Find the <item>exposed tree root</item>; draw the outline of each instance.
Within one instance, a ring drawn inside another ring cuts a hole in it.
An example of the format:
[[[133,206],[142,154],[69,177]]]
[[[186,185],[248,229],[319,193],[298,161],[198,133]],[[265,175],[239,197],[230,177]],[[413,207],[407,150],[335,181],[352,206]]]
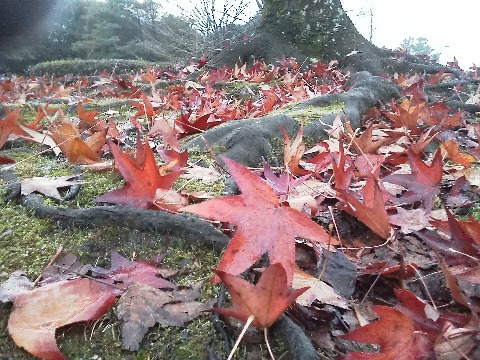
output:
[[[104,206],[81,209],[68,209],[45,205],[38,196],[32,194],[22,198],[22,205],[34,212],[36,216],[74,225],[87,227],[92,226],[97,226],[114,225],[158,234],[168,239],[179,239],[194,245],[202,244],[222,249],[228,244],[229,238],[212,225],[196,217],[186,214],[174,214],[163,211],[154,211],[137,209],[126,206]]]
[[[302,121],[302,110],[311,109],[309,119],[305,122],[304,137],[318,142],[328,136],[326,131],[340,112],[343,119],[347,118],[355,130],[360,124],[361,116],[370,108],[381,102],[388,102],[393,98],[399,97],[398,87],[384,78],[373,76],[367,72],[360,72],[353,75],[350,82],[351,86],[345,93],[320,96],[304,101],[287,110],[281,110],[276,114],[267,115],[259,119],[234,121],[216,127],[191,140],[185,144],[183,148],[200,148],[205,150],[208,146],[214,150],[217,155],[222,155],[248,166],[256,166],[260,164],[263,158],[274,162],[280,160],[275,157],[275,141],[282,138],[280,126],[284,128],[291,136],[296,134]],[[336,104],[341,104],[333,110],[322,111],[322,108],[328,108]],[[318,108],[318,116],[311,116],[311,112],[315,113]]]

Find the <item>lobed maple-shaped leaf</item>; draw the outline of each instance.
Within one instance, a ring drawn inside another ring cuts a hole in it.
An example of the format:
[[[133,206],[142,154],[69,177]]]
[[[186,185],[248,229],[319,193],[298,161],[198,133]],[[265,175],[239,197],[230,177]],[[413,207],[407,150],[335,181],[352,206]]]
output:
[[[331,161],[335,183],[335,188],[340,190],[344,190],[348,189],[351,183],[353,176],[354,169],[353,162],[351,156],[344,153],[343,145],[341,142],[339,148],[339,153],[332,154]]]
[[[466,168],[470,168],[472,162],[476,162],[476,158],[468,153],[460,153],[458,145],[454,140],[448,140],[440,144],[440,149],[447,154],[450,159],[455,163],[463,166]]]
[[[448,114],[453,110],[446,106],[445,101],[433,103],[425,107],[423,113],[423,121],[429,126],[439,126],[445,129],[460,126],[464,116],[461,110],[452,115]]]
[[[223,122],[221,120],[213,120],[213,115],[214,114],[210,112],[196,118],[191,122],[189,119],[192,112],[188,112],[181,115],[175,119],[175,126],[177,126],[183,131],[177,135],[179,139],[183,138],[189,135],[204,131]],[[214,121],[208,121],[212,120]]]
[[[104,313],[112,307],[115,302],[114,288],[96,281],[88,279],[75,279],[75,280],[56,282],[36,289],[27,294],[18,295],[14,299],[14,306],[8,321],[8,332],[18,347],[22,347],[31,354],[42,359],[57,360],[67,359],[60,352],[56,343],[55,333],[56,329],[69,324],[99,319]]]
[[[241,191],[240,195],[230,196],[214,199],[201,203],[188,206],[180,210],[194,213],[201,216],[218,220],[236,225],[236,232],[226,249],[216,269],[227,272],[233,275],[237,275],[247,269],[265,253],[268,253],[270,262],[282,264],[287,274],[288,284],[291,285],[294,268],[295,256],[295,237],[301,237],[316,242],[338,244],[336,240],[331,240],[326,232],[303,213],[279,203],[278,199],[273,191],[264,181],[241,164],[227,158],[222,157],[230,174],[237,184]],[[211,280],[217,282],[219,278],[215,277]]]
[[[276,195],[284,195],[289,194],[291,190],[301,184],[310,177],[310,174],[298,178],[294,178],[292,174],[288,172],[282,172],[277,176],[271,169],[269,165],[266,161],[263,161],[264,168],[263,173],[265,180],[269,186],[273,189]]]
[[[57,188],[63,188],[78,184],[82,184],[84,183],[81,181],[70,180],[77,175],[68,175],[66,176],[58,177],[54,178],[42,177],[35,177],[21,180],[21,195],[27,195],[33,192],[37,192],[54,199],[59,200],[62,198]]]
[[[80,121],[77,127],[78,127],[79,131],[83,132],[85,131],[96,132],[108,129],[108,125],[99,121],[99,120],[95,118],[99,111],[95,110],[86,111],[80,103],[77,106],[77,113],[79,117]]]
[[[337,190],[339,196],[339,200],[343,202],[339,207],[352,215],[371,229],[376,234],[385,239],[389,238],[391,229],[381,189],[378,184],[377,180],[371,176],[368,177],[365,185],[362,191],[363,199],[363,203],[358,200],[353,193],[347,190]]]
[[[394,279],[403,280],[411,278],[417,274],[417,265],[414,263],[407,264],[403,263],[390,264],[389,262],[382,261],[380,262],[369,263],[366,267],[361,267],[362,274],[370,274],[381,275],[385,277]]]
[[[160,175],[153,153],[147,141],[143,147],[139,141],[137,141],[137,153],[135,159],[129,156],[121,150],[117,145],[112,142],[108,143],[112,154],[115,160],[115,169],[119,171],[125,182],[124,187],[110,191],[92,201],[96,203],[107,203],[128,205],[139,208],[152,208],[157,189],[169,189],[180,174],[180,171],[170,173],[166,175]],[[164,199],[167,206],[168,199]]]
[[[400,311],[391,307],[383,306],[373,306],[372,308],[378,315],[381,319],[356,329],[340,337],[343,339],[357,342],[375,344],[379,346],[381,350],[377,353],[353,352],[339,357],[338,360],[422,360],[437,359],[431,343],[424,333],[416,331],[414,321]]]
[[[54,113],[59,109],[57,108],[48,108],[48,106],[44,107],[38,104],[36,118],[30,123],[25,126],[33,130],[39,130],[41,126],[39,125],[42,119]]]
[[[145,115],[151,124],[152,122],[153,124],[156,113],[150,100],[146,94],[142,92],[142,102],[130,102],[130,104],[138,109],[134,116],[135,119],[143,115]]]
[[[19,109],[12,111],[7,111],[6,116],[2,119],[0,119],[0,150],[7,140],[11,133],[18,129],[18,125],[17,123],[19,119]],[[8,158],[0,156],[0,164],[14,163],[14,161]]]
[[[389,216],[389,220],[392,225],[400,226],[400,230],[403,234],[407,234],[424,229],[430,225],[424,209],[414,209],[406,210],[400,207],[396,207],[397,214]]]
[[[432,343],[434,342],[441,333],[443,328],[446,323],[450,323],[457,327],[462,327],[467,325],[469,321],[469,317],[468,314],[464,314],[447,312],[440,312],[428,303],[420,299],[410,291],[401,289],[394,289],[395,296],[399,302],[395,307],[414,321],[416,329],[426,334]]]
[[[297,303],[304,306],[311,306],[314,301],[316,300],[323,304],[329,304],[340,308],[347,309],[349,308],[349,304],[345,298],[337,293],[334,288],[318,278],[310,275],[297,268],[296,268],[294,273],[292,285],[293,289],[298,289],[307,288],[307,290],[296,299]]]
[[[385,114],[393,123],[392,125],[397,128],[403,127],[411,131],[412,134],[420,134],[421,130],[418,126],[418,122],[421,118],[424,112],[425,102],[420,102],[414,106],[412,102],[408,97],[404,97],[398,106],[392,101],[391,105],[393,110],[395,111],[394,113],[386,112]]]
[[[226,286],[230,295],[233,306],[230,308],[215,308],[211,311],[234,317],[244,322],[252,315],[255,316],[252,325],[263,328],[269,328],[278,318],[295,300],[299,296],[310,288],[306,287],[290,291],[287,284],[287,275],[283,266],[279,263],[269,265],[263,272],[257,284],[252,284],[238,277],[232,275],[223,271],[215,270],[216,274]]]
[[[144,283],[139,283],[135,282],[130,284],[126,293],[120,298],[117,310],[117,316],[122,322],[122,348],[130,350],[138,350],[140,343],[148,329],[158,323],[162,326],[181,326],[186,322],[192,320],[197,317],[203,312],[211,309],[212,305],[212,301],[208,303],[201,303],[196,301],[201,295],[200,290],[201,282],[193,285],[192,288],[186,288],[170,291],[157,289]]]
[[[434,250],[442,254],[449,265],[468,264],[473,265],[477,263],[471,259],[478,258],[480,243],[480,223],[474,219],[470,217],[469,221],[460,221],[455,218],[451,212],[447,210],[448,226],[439,221],[431,221],[435,227],[445,231],[450,237],[446,239],[430,232],[414,232]]]
[[[91,136],[89,140],[85,141],[81,138],[78,130],[69,119],[65,117],[60,110],[57,113],[61,119],[61,121],[58,125],[51,127],[51,136],[70,163],[81,163],[92,164],[100,161],[97,152],[105,143],[106,131],[102,132],[98,132]]]
[[[4,283],[0,285],[0,301],[5,302],[9,301],[13,302],[14,306],[8,322],[8,330],[16,344],[35,356],[46,359],[65,359],[57,347],[55,336],[55,329],[70,324],[98,319],[113,306],[116,297],[130,291],[131,286],[168,289],[176,289],[174,284],[157,275],[162,274],[172,274],[171,270],[160,268],[148,262],[158,263],[155,259],[147,261],[130,261],[112,250],[111,255],[111,268],[107,270],[89,265],[81,265],[76,256],[68,253],[59,258],[42,272],[44,279],[39,283],[41,287],[33,288],[34,284],[27,279],[22,272],[16,272]],[[182,307],[174,307],[168,312],[180,314],[176,318],[188,319],[189,311],[194,312],[196,308]],[[175,296],[168,295],[170,302],[187,302],[190,298],[182,292],[174,292]],[[84,274],[90,270],[92,278],[78,278],[79,274]],[[204,311],[208,305],[200,305]],[[142,294],[137,294],[137,302]],[[71,280],[74,275],[78,277]]]
[[[302,168],[299,162],[304,154],[306,149],[305,145],[302,140],[303,128],[303,123],[299,129],[294,141],[291,143],[288,135],[282,126],[280,128],[283,134],[284,140],[284,164],[286,171],[294,175],[300,176],[304,176],[313,173]]]
[[[412,203],[416,201],[421,201],[428,212],[431,210],[434,196],[439,192],[438,187],[443,175],[442,159],[440,151],[436,152],[430,166],[423,162],[420,156],[416,154],[411,150],[407,150],[408,157],[411,168],[411,174],[393,174],[386,176],[383,181],[403,186],[407,191],[398,201],[406,203]]]
[[[373,139],[373,132],[374,128],[373,123],[365,129],[359,137],[356,137],[354,132],[349,122],[347,122],[346,125],[347,134],[346,136],[348,140],[352,145],[353,148],[358,155],[367,154],[375,154],[380,147],[384,146],[389,145],[395,142],[400,135],[399,133],[381,138],[375,141]]]
[[[103,278],[105,283],[114,284],[119,290],[124,290],[131,284],[135,282],[145,284],[157,288],[167,288],[171,289],[176,288],[174,284],[166,280],[161,277],[157,276],[160,273],[161,269],[153,264],[151,264],[147,261],[131,261],[114,251],[111,251],[111,267],[107,270],[100,268],[94,268],[94,274]]]

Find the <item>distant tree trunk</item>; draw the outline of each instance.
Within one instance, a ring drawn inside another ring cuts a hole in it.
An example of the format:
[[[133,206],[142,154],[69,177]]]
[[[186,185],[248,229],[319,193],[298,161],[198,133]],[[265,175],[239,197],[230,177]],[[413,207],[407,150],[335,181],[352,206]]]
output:
[[[263,4],[261,30],[274,34],[283,42],[291,44],[306,56],[328,61],[336,59],[340,61],[349,57],[356,60],[356,65],[362,67],[356,70],[363,70],[369,67],[378,68],[382,66],[380,59],[381,51],[360,34],[344,10],[340,0],[265,0]],[[366,57],[368,58],[368,63],[360,64]],[[346,56],[355,51],[362,51],[354,55]],[[352,61],[348,61],[348,65],[353,65]]]
[[[340,0],[263,0],[260,25],[252,38],[237,42],[225,49],[212,60],[214,65],[226,64],[231,65],[237,62],[246,62],[251,58],[262,59],[268,63],[273,63],[284,56],[295,57],[300,64],[310,57],[327,62],[333,60],[337,60],[341,66],[354,71],[366,70],[376,74],[391,70],[408,71],[403,64],[391,59],[393,52],[385,49],[378,48],[360,34],[344,10]],[[421,62],[420,60],[410,57],[409,62]]]

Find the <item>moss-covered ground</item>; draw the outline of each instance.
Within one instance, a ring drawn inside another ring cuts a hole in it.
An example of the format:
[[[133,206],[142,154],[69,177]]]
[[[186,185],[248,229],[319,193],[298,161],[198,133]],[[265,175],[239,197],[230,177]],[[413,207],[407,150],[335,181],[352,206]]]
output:
[[[82,262],[109,268],[110,250],[115,250],[127,258],[140,259],[166,254],[163,263],[165,267],[181,271],[170,280],[178,284],[188,285],[204,279],[201,301],[208,301],[216,296],[220,288],[210,284],[208,280],[218,262],[219,253],[204,246],[193,246],[180,242],[176,243],[166,242],[159,234],[141,232],[125,228],[111,227],[82,228],[57,223],[51,219],[39,219],[15,200],[6,201],[0,200],[0,282],[4,282],[13,271],[21,269],[34,281],[61,246],[66,251],[78,254]],[[57,341],[62,352],[69,359],[203,359],[209,347],[224,355],[223,340],[213,327],[210,314],[205,314],[181,327],[152,327],[144,339],[138,352],[122,351],[120,325],[113,309],[97,321],[85,324],[77,324],[57,330]],[[35,176],[45,176],[52,177],[73,174],[74,168],[63,159],[47,153],[38,155],[41,150],[34,144],[22,143],[21,147],[8,150],[5,154],[16,161],[14,169],[4,166],[1,170],[3,174],[14,171],[15,179],[0,178],[0,196],[2,200],[10,183]],[[55,202],[47,199],[46,204],[74,208],[92,207],[91,200],[111,189],[120,187],[122,183],[120,176],[111,170],[101,172],[82,169],[83,184],[77,197],[70,201]],[[32,359],[30,355],[15,345],[8,335],[7,324],[12,304],[0,304],[0,359]],[[209,185],[199,182],[180,180],[174,187],[190,191],[201,190],[222,191],[223,181]],[[26,107],[21,113],[26,121],[31,121],[35,110]],[[237,358],[243,358],[241,350]]]

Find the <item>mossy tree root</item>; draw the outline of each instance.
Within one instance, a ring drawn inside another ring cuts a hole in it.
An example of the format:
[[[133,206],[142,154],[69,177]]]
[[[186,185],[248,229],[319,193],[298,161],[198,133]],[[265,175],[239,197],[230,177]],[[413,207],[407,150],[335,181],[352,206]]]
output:
[[[279,154],[275,154],[275,141],[283,138],[280,126],[284,128],[290,136],[295,136],[298,131],[302,119],[296,118],[292,115],[298,115],[301,110],[311,107],[327,107],[333,104],[343,104],[343,106],[327,113],[323,112],[316,118],[310,117],[310,121],[304,125],[304,137],[317,141],[324,140],[327,136],[326,131],[339,113],[343,119],[348,119],[353,129],[359,128],[361,116],[370,108],[381,102],[385,103],[400,96],[398,87],[384,78],[373,76],[367,72],[358,72],[351,77],[348,91],[340,94],[331,94],[320,96],[304,101],[289,109],[275,114],[267,115],[259,119],[236,121],[232,121],[212,129],[192,139],[184,145],[184,149],[197,148],[205,150],[209,147],[218,155],[222,155],[248,166],[257,166],[261,163],[262,158],[274,161],[281,161]]]

